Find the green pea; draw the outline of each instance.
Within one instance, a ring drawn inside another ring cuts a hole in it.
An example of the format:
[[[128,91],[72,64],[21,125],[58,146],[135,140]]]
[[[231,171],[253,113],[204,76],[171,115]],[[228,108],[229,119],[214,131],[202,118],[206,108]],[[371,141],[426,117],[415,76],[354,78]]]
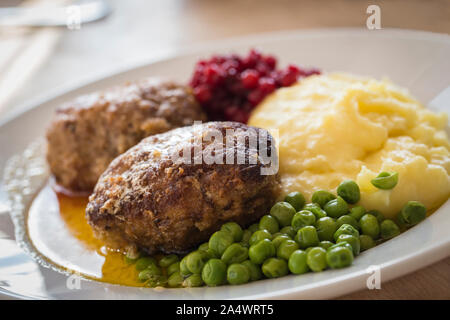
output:
[[[272,242],[268,239],[263,239],[257,243],[250,246],[248,254],[251,261],[256,264],[261,264],[267,259],[271,257],[275,256],[276,251],[275,247]]]
[[[316,219],[319,219],[327,216],[326,212],[317,204],[315,203],[311,203],[304,206],[303,210],[307,210],[311,212],[315,215]]]
[[[299,229],[295,238],[295,241],[299,244],[300,248],[305,249],[309,247],[315,246],[319,244],[319,240],[316,229],[312,226],[306,226],[300,229]]]
[[[359,234],[357,237],[353,235],[346,234],[342,234],[340,235],[339,235],[336,241],[336,243],[346,242],[350,244],[352,247],[352,251],[354,256],[355,256],[359,255],[360,251],[360,245]]]
[[[366,213],[365,208],[361,206],[356,206],[350,209],[350,213],[349,215],[355,219],[357,221],[359,221],[362,216]]]
[[[138,279],[140,282],[144,282],[148,280],[152,275],[151,271],[146,269],[141,271],[140,271],[138,275]]]
[[[282,232],[279,232],[272,234],[272,239],[274,239],[279,236],[284,234],[280,233]]]
[[[222,225],[221,230],[222,231],[229,232],[233,237],[234,242],[240,242],[242,239],[243,235],[243,231],[239,224],[238,224],[234,222],[229,222]]]
[[[348,205],[342,197],[339,196],[335,199],[330,201],[324,205],[324,210],[327,214],[329,216],[333,218],[337,218],[348,213],[349,210]]]
[[[242,233],[242,238],[241,243],[249,242],[251,235],[252,237],[252,233],[249,229],[245,229]]]
[[[334,248],[339,247],[344,247],[348,249],[352,252],[353,252],[353,248],[352,247],[349,243],[344,241],[345,242],[341,242],[333,245],[328,248],[327,251],[328,251]]]
[[[259,230],[252,234],[249,241],[250,246],[255,244],[260,241],[264,239],[268,239],[271,240],[272,238],[272,236],[269,231],[265,230]]]
[[[140,258],[130,258],[125,255],[123,257],[123,261],[128,265],[130,265],[136,263],[136,261]]]
[[[229,265],[229,264],[238,263],[245,261],[248,257],[248,249],[237,243],[234,243],[227,248],[223,254],[221,258],[225,263]]]
[[[241,241],[241,245],[246,246],[244,247],[249,247],[249,241],[252,234],[252,233],[249,229],[243,231],[243,236]]]
[[[401,216],[401,210],[397,215],[395,221],[396,223],[399,227],[401,231],[405,231],[406,229],[410,227],[410,226],[406,224],[406,223]]]
[[[220,258],[220,255],[216,254],[218,253],[216,252],[210,248],[209,248],[205,251],[201,251],[207,254],[206,255],[210,258]]]
[[[333,236],[334,240],[338,240],[336,239],[342,234],[347,234],[352,235],[356,237],[359,237],[359,231],[352,226],[348,224],[343,224],[337,229]]]
[[[314,192],[311,199],[313,203],[317,203],[320,207],[324,208],[325,204],[336,198],[336,196],[328,191],[324,190],[319,190]]]
[[[324,248],[326,250],[330,247],[334,245],[333,242],[329,241],[325,241],[327,240],[323,241],[320,241],[319,243],[319,247]]]
[[[252,234],[257,231],[259,230],[259,223],[257,223],[250,225],[250,227],[248,229]]]
[[[180,274],[184,277],[190,276],[191,272],[187,266],[187,256],[185,256],[180,262]]]
[[[359,224],[352,216],[348,215],[344,215],[340,217],[336,220],[337,229],[338,228],[344,224],[348,224],[352,226],[356,229],[358,229],[360,228]]]
[[[279,231],[279,225],[277,219],[270,215],[265,215],[260,219],[259,228],[261,230],[266,230],[270,232],[271,234],[275,233]]]
[[[392,189],[397,185],[398,181],[398,173],[396,172],[381,172],[377,177],[371,180],[372,185],[379,189],[387,190]]]
[[[222,230],[214,233],[210,238],[209,243],[209,247],[216,255],[221,256],[227,247],[231,245],[234,241],[233,235],[229,232],[223,231]]]
[[[380,211],[376,210],[370,210],[365,213],[370,214],[376,217],[378,222],[379,223],[380,223],[385,220],[385,217],[384,216]]]
[[[285,198],[284,201],[290,204],[294,207],[295,211],[299,211],[302,209],[306,202],[304,196],[299,192],[292,192],[285,196]]]
[[[157,264],[155,259],[151,257],[142,257],[137,260],[135,266],[136,270],[141,271],[148,268],[149,266],[153,264],[155,265]]]
[[[421,203],[417,201],[410,201],[404,206],[399,214],[399,220],[407,226],[412,226],[417,224],[426,218],[426,210],[425,206]]]
[[[362,233],[363,234],[371,236],[373,239],[377,239],[379,235],[380,230],[378,221],[376,217],[370,214],[365,214],[360,220],[360,225]]]
[[[347,181],[343,181],[338,187],[337,190],[337,194],[341,197],[348,203],[353,204],[357,203],[360,199],[360,190],[358,185],[354,181],[350,180],[345,180]]]
[[[276,218],[279,223],[282,227],[290,225],[292,218],[294,215],[296,211],[295,209],[290,203],[286,202],[278,202],[272,207],[270,211],[270,215]]]
[[[269,258],[263,263],[262,267],[262,271],[264,275],[268,278],[276,278],[281,277],[287,275],[289,271],[287,262],[285,260],[277,258]]]
[[[285,234],[281,234],[273,239],[272,242],[274,244],[275,248],[278,248],[282,242],[286,241],[287,240],[292,240],[289,236]]]
[[[150,279],[152,276],[161,275],[162,273],[161,269],[155,264],[150,264],[147,268],[141,271],[138,275],[138,279],[143,282]]]
[[[250,274],[249,269],[245,266],[241,264],[236,263],[230,265],[227,270],[227,280],[229,284],[236,285],[243,284],[249,282],[250,278]]]
[[[199,250],[195,251],[202,257],[203,261],[206,261],[212,258],[215,258],[209,253],[209,249],[205,251]]]
[[[309,268],[307,264],[307,254],[305,251],[301,250],[297,250],[293,252],[289,258],[288,265],[289,270],[294,274],[301,274],[305,273],[309,271]]]
[[[311,212],[307,210],[303,210],[298,212],[294,215],[294,216],[292,220],[292,227],[296,230],[298,230],[303,227],[308,226],[314,225],[314,224],[316,220],[315,215]]]
[[[184,280],[184,277],[179,273],[181,272],[175,272],[171,274],[168,279],[168,286],[172,288],[180,287],[182,284]]]
[[[241,263],[241,264],[247,267],[249,271],[250,277],[250,281],[254,281],[258,280],[262,278],[262,274],[261,269],[260,267],[249,260],[247,260]]]
[[[166,268],[172,264],[178,261],[179,259],[177,255],[171,254],[173,255],[168,255],[163,257],[159,262],[159,266],[165,268]]]
[[[179,272],[180,270],[180,262],[176,262],[172,264],[167,268],[167,273],[169,276],[176,272]]]
[[[207,242],[202,244],[198,247],[199,252],[200,251],[207,251],[209,248],[209,243]]]
[[[278,246],[277,251],[277,257],[280,258],[287,260],[288,260],[291,254],[295,251],[299,249],[299,247],[297,243],[295,241],[291,240],[285,240]]]
[[[321,241],[333,241],[333,236],[337,229],[337,225],[333,218],[328,217],[324,217],[317,220],[315,224],[318,236]]]
[[[313,247],[307,254],[307,264],[310,269],[314,272],[318,272],[322,271],[327,268],[326,255],[326,250],[320,247]]]
[[[388,218],[381,223],[380,228],[380,234],[382,239],[390,239],[400,234],[400,230],[396,223]]]
[[[308,203],[304,205],[303,210],[307,210],[311,211],[312,208],[320,208],[320,206],[316,203]]]
[[[225,282],[227,275],[227,266],[222,260],[213,258],[207,261],[202,271],[202,280],[209,286],[215,286],[223,284]]]
[[[370,236],[366,235],[360,235],[359,237],[360,241],[360,245],[361,251],[364,251],[369,249],[375,247],[375,241]]]
[[[353,249],[342,246],[338,246],[334,247],[335,246],[328,248],[326,255],[326,259],[328,266],[334,269],[347,267],[351,265],[353,261],[354,257],[353,256],[352,250]]]
[[[148,287],[165,287],[168,281],[167,277],[163,275],[154,275],[150,277],[145,284]]]
[[[200,274],[193,274],[191,275],[185,279],[184,280],[182,284],[183,287],[198,287],[203,286],[204,283]]]
[[[192,273],[197,274],[201,273],[203,267],[205,263],[205,256],[199,251],[195,251],[190,253],[186,256],[186,266],[188,270]]]
[[[124,262],[129,265],[132,264],[136,263],[139,258],[140,258],[141,254],[139,251],[134,250],[130,250],[123,256]]]
[[[283,234],[287,234],[289,237],[294,238],[296,234],[296,230],[291,226],[288,226],[284,227],[279,231]]]

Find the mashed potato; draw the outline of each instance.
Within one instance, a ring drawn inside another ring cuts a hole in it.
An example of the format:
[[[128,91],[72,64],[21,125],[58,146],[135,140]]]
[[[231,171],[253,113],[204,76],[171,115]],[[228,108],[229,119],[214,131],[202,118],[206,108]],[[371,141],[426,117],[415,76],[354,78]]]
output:
[[[403,89],[387,81],[380,81],[343,74],[331,74],[309,77],[291,87],[278,90],[263,101],[250,117],[249,125],[265,128],[277,135],[275,128],[279,130],[280,173],[284,194],[293,191],[300,191],[309,198],[316,189],[335,190],[339,183],[346,179],[354,179],[361,188],[361,204],[368,209],[378,209],[388,217],[393,217],[408,200],[419,200],[430,210],[437,208],[450,197],[450,143],[444,130],[447,125],[447,114],[436,114],[426,109]],[[393,190],[378,190],[369,181],[383,171],[394,171],[399,173],[399,182]]]

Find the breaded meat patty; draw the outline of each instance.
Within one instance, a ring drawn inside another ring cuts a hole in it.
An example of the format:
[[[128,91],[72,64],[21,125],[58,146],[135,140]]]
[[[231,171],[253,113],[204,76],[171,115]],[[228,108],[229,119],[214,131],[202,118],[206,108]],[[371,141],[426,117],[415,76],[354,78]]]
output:
[[[122,249],[139,248],[147,252],[184,253],[204,241],[224,223],[234,221],[245,227],[256,221],[263,215],[268,213],[279,192],[279,182],[276,173],[266,174],[261,173],[271,165],[263,159],[262,154],[270,155],[273,161],[277,161],[274,141],[271,135],[264,129],[259,129],[235,122],[210,122],[203,124],[180,128],[146,138],[123,154],[117,157],[99,179],[86,210],[86,216],[97,237],[105,241],[110,247]],[[253,143],[259,134],[265,137],[267,143]],[[214,161],[208,159],[207,155],[213,155]]]
[[[82,96],[71,102],[67,103],[57,110],[47,132],[48,149],[47,158],[50,168],[57,184],[71,191],[92,191],[99,177],[114,158],[136,144],[144,138],[151,135],[164,132],[175,128],[192,124],[194,120],[206,120],[205,116],[188,87],[171,82],[166,82],[153,79],[147,79],[140,82],[127,84],[104,91]]]

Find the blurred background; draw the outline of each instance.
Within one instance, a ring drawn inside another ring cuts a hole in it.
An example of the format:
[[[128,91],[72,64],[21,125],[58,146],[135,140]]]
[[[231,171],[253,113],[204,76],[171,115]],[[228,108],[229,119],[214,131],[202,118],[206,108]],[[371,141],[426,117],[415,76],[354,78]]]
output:
[[[346,27],[366,28],[367,6],[375,4],[381,7],[381,27],[411,29],[450,34],[450,0],[388,0],[384,1],[346,0],[129,0],[86,1],[50,0],[30,0],[24,1],[0,0],[0,120],[33,100],[67,86],[75,85],[102,75],[163,58],[204,42],[245,35],[283,30]],[[402,299],[450,298],[450,258],[425,269],[383,285],[383,290],[364,291],[344,297],[363,299],[367,298]],[[84,23],[83,19],[93,20],[89,23]]]
[[[136,0],[79,1],[59,0],[0,0],[0,118],[29,101],[59,87],[75,84],[99,75],[157,59],[203,42],[250,34],[283,30],[340,27],[366,27],[367,7],[371,4],[380,5],[382,28],[408,28],[450,34],[450,0],[391,0],[387,1],[343,0]],[[92,5],[81,12],[82,17],[88,14],[94,21],[88,24],[76,18],[80,16],[79,5]],[[63,25],[59,27],[44,27],[39,25],[59,23]],[[54,7],[64,7],[57,12]]]

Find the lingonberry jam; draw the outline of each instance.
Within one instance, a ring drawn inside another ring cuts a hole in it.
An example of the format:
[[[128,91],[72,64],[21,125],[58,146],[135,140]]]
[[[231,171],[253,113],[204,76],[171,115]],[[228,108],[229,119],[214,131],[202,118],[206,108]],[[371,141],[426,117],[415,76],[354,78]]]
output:
[[[264,55],[253,49],[244,57],[235,54],[227,55],[216,55],[207,60],[201,60],[197,62],[190,83],[197,99],[207,113],[210,120],[226,120],[247,123],[251,110],[269,94],[278,88],[292,85],[300,78],[321,73],[316,69],[303,69],[291,64],[284,69],[276,69],[277,59],[271,55]]]

